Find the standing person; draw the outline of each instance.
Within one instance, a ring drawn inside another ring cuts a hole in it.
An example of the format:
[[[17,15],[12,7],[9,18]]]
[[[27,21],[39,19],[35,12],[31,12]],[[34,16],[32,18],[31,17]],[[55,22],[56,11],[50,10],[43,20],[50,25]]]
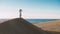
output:
[[[21,15],[22,9],[19,10],[20,14],[20,19],[22,15],[22,13]]]

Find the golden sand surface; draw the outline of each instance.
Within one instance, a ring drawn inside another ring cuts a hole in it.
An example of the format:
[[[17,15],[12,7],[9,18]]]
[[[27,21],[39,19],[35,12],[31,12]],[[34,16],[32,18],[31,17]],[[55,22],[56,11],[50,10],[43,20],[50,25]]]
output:
[[[33,24],[36,26],[43,29],[44,30],[52,31],[56,31],[60,32],[60,20],[57,20],[55,21],[43,23],[39,23]]]

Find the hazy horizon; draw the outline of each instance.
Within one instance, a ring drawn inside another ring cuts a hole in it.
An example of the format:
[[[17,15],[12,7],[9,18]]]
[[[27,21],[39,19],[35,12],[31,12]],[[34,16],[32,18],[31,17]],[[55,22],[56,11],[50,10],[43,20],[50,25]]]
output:
[[[26,18],[31,19],[60,19],[60,0],[0,0],[0,18],[8,19],[17,18],[19,17],[19,9],[22,9],[23,10],[22,14],[23,13],[22,17],[26,19]]]

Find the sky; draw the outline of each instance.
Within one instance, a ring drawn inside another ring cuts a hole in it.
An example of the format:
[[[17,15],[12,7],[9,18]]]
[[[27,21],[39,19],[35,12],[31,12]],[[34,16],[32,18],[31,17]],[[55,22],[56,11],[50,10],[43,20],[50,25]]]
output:
[[[60,0],[0,0],[0,19],[5,18],[3,19],[7,19],[18,18],[19,16],[19,9],[22,9],[22,16],[23,18],[34,19],[60,19]]]

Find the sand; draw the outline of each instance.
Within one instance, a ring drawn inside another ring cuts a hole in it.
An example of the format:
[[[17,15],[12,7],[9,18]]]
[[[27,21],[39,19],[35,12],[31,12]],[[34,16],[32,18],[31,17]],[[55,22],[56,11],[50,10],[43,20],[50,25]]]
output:
[[[56,21],[43,23],[39,23],[33,24],[36,26],[43,29],[44,30],[48,32],[46,33],[55,34],[60,34],[60,20],[56,20]]]
[[[39,28],[25,20],[26,19],[20,18],[15,18],[17,19],[12,19],[8,21],[6,21],[0,24],[0,34],[48,34],[40,28]]]

